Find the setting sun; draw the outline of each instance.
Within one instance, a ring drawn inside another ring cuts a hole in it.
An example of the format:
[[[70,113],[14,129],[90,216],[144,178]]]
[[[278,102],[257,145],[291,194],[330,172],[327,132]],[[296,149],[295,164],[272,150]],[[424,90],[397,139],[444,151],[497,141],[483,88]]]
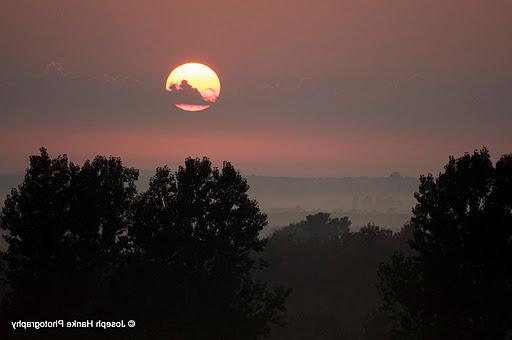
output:
[[[169,75],[166,82],[166,90],[170,92],[173,96],[173,103],[179,108],[186,111],[200,111],[206,109],[216,102],[220,94],[220,82],[216,73],[208,66],[198,63],[186,63],[174,69]]]

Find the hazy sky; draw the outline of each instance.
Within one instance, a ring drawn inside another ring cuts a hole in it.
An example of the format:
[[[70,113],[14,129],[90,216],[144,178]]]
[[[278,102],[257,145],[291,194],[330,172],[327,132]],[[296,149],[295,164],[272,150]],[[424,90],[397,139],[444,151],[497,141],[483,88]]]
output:
[[[99,154],[120,155],[127,164],[147,170],[166,163],[173,167],[188,156],[209,156],[216,162],[230,160],[247,174],[309,176],[386,175],[396,170],[408,175],[438,171],[450,155],[487,146],[495,157],[512,150],[512,2],[485,0],[420,1],[416,0],[337,0],[307,1],[303,0],[133,1],[3,1],[0,16],[0,173],[22,170],[27,164],[27,156],[45,145],[51,154],[66,153],[76,161]],[[167,75],[175,66],[188,61],[204,62],[218,73],[222,86],[220,99],[211,109],[197,113],[186,113],[173,107],[164,88]]]

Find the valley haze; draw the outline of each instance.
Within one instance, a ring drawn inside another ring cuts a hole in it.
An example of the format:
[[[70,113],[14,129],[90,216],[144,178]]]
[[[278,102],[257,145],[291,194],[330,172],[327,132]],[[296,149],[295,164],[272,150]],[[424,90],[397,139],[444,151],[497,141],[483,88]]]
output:
[[[409,220],[412,208],[415,204],[413,194],[417,190],[418,179],[414,177],[403,177],[395,171],[388,177],[338,177],[322,178],[290,177],[282,176],[278,177],[251,175],[245,176],[250,187],[249,195],[258,202],[262,211],[268,215],[269,225],[264,229],[263,234],[268,235],[276,229],[304,219],[307,215],[317,212],[327,212],[337,217],[348,216],[352,222],[351,228],[358,229],[370,222],[397,231]],[[0,175],[0,201],[3,206],[6,195],[23,181],[23,173]],[[137,184],[138,192],[145,191],[148,187],[150,177],[155,173],[147,170],[141,170]]]

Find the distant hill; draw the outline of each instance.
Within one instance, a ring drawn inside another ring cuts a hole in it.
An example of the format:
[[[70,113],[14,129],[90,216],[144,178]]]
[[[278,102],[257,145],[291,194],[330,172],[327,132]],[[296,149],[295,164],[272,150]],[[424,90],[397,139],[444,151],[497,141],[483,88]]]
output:
[[[358,229],[370,222],[398,231],[410,218],[411,210],[415,203],[413,195],[418,186],[418,179],[413,177],[403,177],[396,172],[387,177],[353,177],[331,178],[302,178],[280,177],[246,176],[251,188],[250,192],[267,214],[269,218],[270,230],[304,219],[306,215],[321,211],[328,212],[335,216],[349,216],[352,222],[352,229]]]
[[[270,208],[300,207],[309,210],[319,209],[367,211],[385,212],[392,210],[399,212],[410,212],[410,208],[413,201],[413,194],[418,186],[418,179],[413,177],[401,177],[397,172],[388,177],[354,177],[332,178],[301,178],[279,177],[246,176],[251,187],[251,191],[263,206]]]

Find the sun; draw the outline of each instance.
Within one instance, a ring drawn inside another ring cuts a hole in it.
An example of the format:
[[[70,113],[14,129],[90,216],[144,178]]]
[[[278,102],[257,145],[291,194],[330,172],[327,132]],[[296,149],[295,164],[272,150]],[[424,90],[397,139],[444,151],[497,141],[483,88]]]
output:
[[[218,100],[220,93],[220,80],[216,73],[209,67],[203,64],[197,63],[186,63],[175,68],[168,76],[165,88],[172,95],[173,103],[177,107],[186,111],[200,111],[208,108]]]

